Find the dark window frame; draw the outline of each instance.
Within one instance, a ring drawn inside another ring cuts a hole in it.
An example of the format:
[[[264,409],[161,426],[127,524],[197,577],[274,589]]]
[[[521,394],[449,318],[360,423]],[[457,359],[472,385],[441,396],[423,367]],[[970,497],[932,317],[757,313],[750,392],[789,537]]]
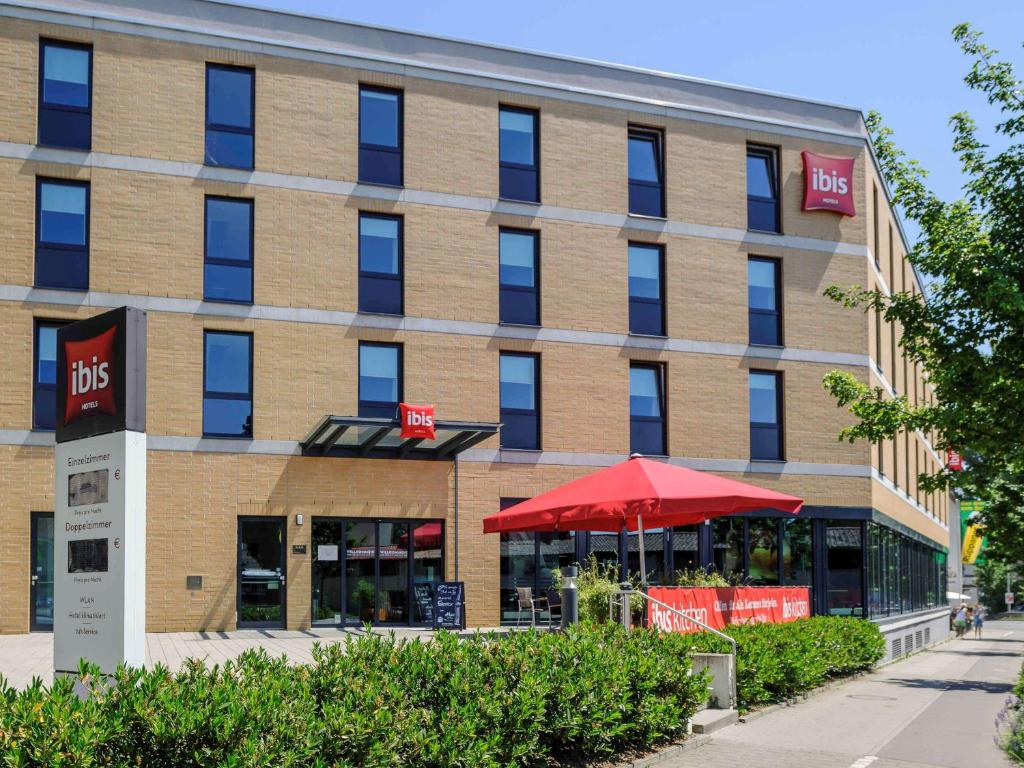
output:
[[[631,405],[629,409],[629,417],[631,437],[630,442],[630,453],[640,453],[645,456],[670,456],[668,441],[667,380],[668,375],[667,364],[663,363],[638,360],[630,360],[629,367],[630,373],[634,368],[641,369],[652,369],[656,372],[661,417],[633,416]],[[634,421],[646,424],[660,423],[661,429],[661,436],[664,452],[660,453],[653,453],[638,450],[638,447],[633,445],[632,436],[632,428]],[[632,397],[631,390],[629,396],[631,401]]]
[[[398,405],[404,400],[404,344],[399,342],[380,342],[359,340],[357,350],[357,405],[359,416],[363,417],[363,408],[383,410],[392,408],[393,412],[388,418],[397,418]],[[396,368],[397,384],[397,400],[393,403],[384,401],[364,400],[362,393],[362,357],[361,352],[364,347],[392,348],[397,351],[397,364]]]
[[[774,196],[770,197],[751,195],[749,189],[749,179],[747,179],[747,202],[748,206],[747,219],[747,231],[764,232],[774,234],[782,234],[782,228],[780,153],[777,147],[749,143],[746,147],[745,162],[752,156],[767,158],[769,162],[770,184],[773,188]],[[750,206],[751,202],[762,203],[770,203],[774,205],[774,229],[760,229],[751,226]]]
[[[41,426],[37,419],[37,404],[40,393],[51,393],[54,403],[54,412],[56,418],[56,381],[52,386],[41,384],[38,377],[39,371],[39,353],[40,349],[39,336],[41,328],[45,327],[58,329],[69,324],[70,321],[62,320],[54,320],[38,317],[33,319],[33,368],[32,379],[33,383],[32,396],[32,431],[47,432],[54,432],[56,427]]]
[[[236,197],[221,195],[204,195],[204,268],[207,264],[237,268],[245,266],[241,261],[211,257],[208,251],[209,240],[208,235],[209,222],[208,203],[212,200],[226,201],[234,203],[247,203],[249,207],[249,259],[247,264],[249,271],[249,293],[251,297],[247,300],[241,299],[213,298],[208,295],[204,270],[204,301],[246,305],[252,305],[254,301],[254,224],[255,202],[253,198]]]
[[[39,38],[38,75],[37,122],[37,145],[84,151],[91,151],[91,122],[93,102],[93,73],[94,60],[92,44],[44,37]],[[86,51],[89,56],[88,89],[88,107],[78,107],[70,105],[47,103],[44,98],[45,80],[45,51],[47,46],[51,46],[82,50]],[[83,114],[88,115],[89,123],[89,140],[86,146],[63,144],[43,141],[41,135],[43,130],[44,110],[49,110],[74,114]]]
[[[404,188],[404,182],[404,91],[399,88],[394,88],[368,83],[360,82],[358,86],[358,113],[357,138],[359,158],[357,171],[359,183],[395,188]],[[363,111],[361,105],[363,91],[392,94],[397,96],[397,126],[396,131],[398,146],[394,147],[376,144],[362,143],[362,131]],[[394,154],[398,155],[398,184],[393,184],[377,181],[372,181],[364,179],[362,156],[364,150]]]
[[[775,371],[759,369],[748,369],[748,416],[750,432],[750,455],[751,461],[786,462],[785,439],[784,373],[780,371]],[[749,377],[755,374],[771,375],[775,380],[775,396],[776,420],[775,424],[764,422],[755,422],[749,412]],[[777,457],[754,456],[754,430],[772,428],[777,429]]]
[[[770,263],[773,267],[774,275],[775,311],[750,307],[748,298],[748,343],[752,346],[758,346],[776,348],[785,347],[783,300],[782,283],[783,279],[782,268],[783,270],[782,259],[775,257],[749,255],[747,263],[754,262]],[[775,344],[767,344],[755,342],[751,339],[750,329],[753,315],[775,318],[777,323],[777,339]]]
[[[205,98],[204,165],[212,167],[251,170],[255,169],[255,151],[256,147],[255,134],[256,106],[255,102],[256,90],[256,69],[252,67],[233,65],[214,62],[206,62],[205,79],[206,94]],[[211,97],[210,78],[210,70],[222,70],[250,73],[250,126],[246,128],[210,122],[210,101]],[[209,153],[207,143],[207,134],[210,130],[241,135],[249,135],[252,139],[252,162],[248,165],[230,165],[221,163],[213,164],[209,163]]]
[[[542,322],[540,254],[541,248],[541,234],[539,230],[511,227],[499,227],[498,241],[499,259],[499,324],[524,327],[540,327]],[[528,235],[533,238],[534,254],[533,266],[534,274],[534,286],[530,288],[516,285],[508,285],[501,282],[501,235],[505,233]],[[534,323],[524,323],[505,319],[502,313],[503,296],[506,291],[513,293],[532,294],[536,305],[536,317]]]
[[[542,422],[541,357],[539,353],[522,352],[510,350],[499,350],[499,411],[502,422],[505,414],[535,418],[536,445],[532,447],[505,445],[502,439],[505,434],[504,430],[499,431],[499,446],[501,450],[541,451],[543,444]],[[508,408],[501,405],[501,375],[500,368],[501,358],[506,356],[513,357],[532,358],[534,362],[534,409]]]
[[[630,124],[627,127],[627,187],[629,192],[634,185],[640,187],[658,190],[660,211],[657,215],[633,210],[629,200],[627,200],[627,206],[630,216],[637,216],[658,219],[667,219],[666,190],[666,171],[665,132],[663,128]],[[629,175],[628,158],[628,142],[634,140],[654,140],[656,163],[658,178],[658,183],[643,180],[635,180]],[[631,194],[627,196],[631,199]]]
[[[667,336],[666,277],[666,250],[664,244],[635,241],[627,241],[627,288],[629,307],[629,335],[663,338]],[[628,267],[629,251],[633,247],[650,249],[657,251],[659,260],[659,298],[655,300],[644,297],[634,297],[629,291],[629,271]],[[658,305],[660,321],[660,332],[652,334],[634,330],[634,319],[633,304]]]
[[[357,224],[357,236],[358,312],[364,314],[374,314],[390,316],[404,316],[404,247],[405,243],[404,230],[404,214],[388,214],[359,210]],[[362,222],[364,218],[384,220],[397,222],[397,275],[367,271],[363,269],[362,260]],[[377,310],[365,309],[362,304],[363,296],[363,279],[396,281],[399,285],[399,304],[397,312],[388,312]]]
[[[203,329],[203,368],[202,391],[204,407],[207,399],[249,401],[250,407],[249,434],[244,435],[210,432],[206,430],[205,414],[203,420],[203,437],[222,439],[249,440],[253,439],[254,433],[254,336],[252,332],[222,330],[218,329]],[[222,392],[207,389],[207,349],[208,339],[211,334],[241,336],[247,337],[249,346],[248,353],[248,393]]]
[[[91,265],[90,251],[91,235],[91,184],[89,180],[75,180],[36,176],[35,226],[34,281],[34,287],[51,289],[87,292],[89,289]],[[81,246],[58,243],[46,243],[41,240],[42,222],[42,188],[44,184],[81,187],[85,189],[85,244]],[[81,254],[85,259],[85,285],[81,287],[70,287],[55,285],[40,280],[40,250],[53,250]]]
[[[540,130],[540,109],[507,104],[499,104],[499,199],[522,203],[541,204],[541,186],[540,151],[541,147]],[[500,117],[502,112],[525,114],[533,118],[533,149],[534,165],[528,165],[500,161]],[[505,167],[513,170],[531,172],[535,174],[535,195],[533,199],[514,197],[509,197],[502,192],[505,186],[502,182],[503,176],[502,171]]]

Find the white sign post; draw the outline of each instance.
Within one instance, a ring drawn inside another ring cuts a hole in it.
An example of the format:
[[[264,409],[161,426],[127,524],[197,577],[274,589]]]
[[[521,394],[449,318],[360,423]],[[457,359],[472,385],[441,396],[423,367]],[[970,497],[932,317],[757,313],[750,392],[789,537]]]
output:
[[[1004,594],[1004,600],[1007,606],[1012,606],[1015,600],[1013,592],[1008,592]]]

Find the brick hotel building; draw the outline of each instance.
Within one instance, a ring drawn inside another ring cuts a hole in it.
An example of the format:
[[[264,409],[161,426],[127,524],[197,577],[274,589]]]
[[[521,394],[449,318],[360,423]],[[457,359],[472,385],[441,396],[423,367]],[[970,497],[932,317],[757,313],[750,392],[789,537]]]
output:
[[[423,623],[414,587],[443,580],[464,580],[470,627],[516,620],[515,587],[548,588],[553,568],[590,555],[638,569],[637,537],[624,533],[483,535],[484,515],[638,452],[801,496],[807,505],[795,520],[766,512],[648,535],[646,559],[654,582],[696,565],[743,573],[755,584],[810,584],[815,612],[869,616],[885,626],[896,655],[927,642],[944,618],[949,499],[917,488],[916,476],[941,462],[929,434],[902,434],[879,448],[835,439],[850,418],[821,388],[823,374],[837,368],[917,402],[933,398],[928,383],[898,352],[899,329],[822,297],[834,282],[922,292],[857,109],[661,73],[202,0],[78,0],[0,3],[0,323],[6,348],[0,382],[0,632],[52,628],[55,336],[59,325],[127,304],[148,312],[148,631]],[[853,216],[803,209],[803,151],[853,159]],[[398,436],[397,403],[436,404],[438,438],[420,442]]]

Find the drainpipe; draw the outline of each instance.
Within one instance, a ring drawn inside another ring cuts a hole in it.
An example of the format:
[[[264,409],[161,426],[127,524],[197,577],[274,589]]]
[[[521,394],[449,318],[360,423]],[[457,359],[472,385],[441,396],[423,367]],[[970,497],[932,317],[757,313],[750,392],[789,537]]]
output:
[[[454,580],[459,581],[459,461],[457,453],[453,459],[454,463]]]

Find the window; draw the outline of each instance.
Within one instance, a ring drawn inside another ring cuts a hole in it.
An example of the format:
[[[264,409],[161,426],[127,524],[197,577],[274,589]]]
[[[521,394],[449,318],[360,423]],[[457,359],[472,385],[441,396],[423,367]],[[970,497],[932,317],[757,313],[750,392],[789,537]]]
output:
[[[402,397],[402,353],[400,345],[379,343],[361,342],[359,346],[359,397],[358,416],[365,417],[396,418],[398,405]]]
[[[883,373],[882,364],[882,337],[881,333],[882,321],[882,311],[876,308],[873,313],[875,328],[875,368],[879,373]]]
[[[37,208],[35,286],[40,287],[87,291],[89,276],[89,183],[46,179],[37,179]]]
[[[57,330],[66,323],[37,321],[34,330],[33,408],[32,428],[39,430],[54,430],[56,419],[56,400]]]
[[[403,179],[402,136],[402,93],[394,90],[361,85],[359,97],[359,182],[402,187]]]
[[[745,568],[744,563],[744,532],[745,520],[733,517],[721,517],[712,520],[712,563],[714,570],[723,575],[738,574],[743,574]]]
[[[873,254],[875,266],[878,271],[881,272],[880,255],[879,226],[879,214],[878,191],[877,185],[873,185]]]
[[[655,245],[629,244],[628,255],[629,315],[630,333],[661,336],[665,334],[663,274],[664,270],[663,247]]]
[[[539,116],[535,110],[502,106],[499,110],[499,196],[504,199],[539,203]]]
[[[500,353],[500,417],[502,424],[500,439],[502,448],[540,450],[539,357],[533,354],[515,353]]]
[[[747,577],[754,586],[774,586],[779,584],[779,520],[775,518],[755,518],[748,521],[747,540]]]
[[[628,132],[628,169],[629,213],[661,218],[665,217],[664,192],[664,177],[662,133],[656,130],[632,128]]]
[[[751,344],[775,346],[782,346],[780,270],[780,263],[778,259],[751,257],[748,261],[748,312],[749,340]]]
[[[361,213],[359,219],[359,311],[400,315],[403,311],[403,222],[401,217]]]
[[[777,166],[777,155],[774,149],[759,147],[747,147],[747,156],[748,229],[771,232],[780,232],[778,171]]]
[[[206,331],[204,337],[204,378],[203,435],[210,437],[239,438],[251,438],[253,434],[252,419],[252,334],[233,332]]]
[[[827,606],[829,615],[864,616],[863,591],[864,553],[862,543],[862,522],[853,522],[829,521],[826,528]]]
[[[663,367],[657,364],[632,363],[630,367],[630,452],[648,455],[667,455],[665,427],[665,401],[663,375]]]
[[[253,69],[211,64],[207,64],[206,79],[206,138],[205,165],[250,169],[254,168],[254,120],[255,74]]]
[[[42,40],[40,44],[40,63],[38,121],[38,144],[73,149],[89,150],[91,146],[92,46],[56,41]]]
[[[783,460],[783,445],[781,395],[781,374],[775,372],[751,371],[749,375],[750,441],[752,460]]]
[[[254,208],[252,200],[207,196],[205,202],[204,299],[211,301],[253,303],[253,224]]]
[[[500,322],[535,326],[540,324],[539,307],[539,233],[523,230],[501,229],[499,233],[499,310]]]

